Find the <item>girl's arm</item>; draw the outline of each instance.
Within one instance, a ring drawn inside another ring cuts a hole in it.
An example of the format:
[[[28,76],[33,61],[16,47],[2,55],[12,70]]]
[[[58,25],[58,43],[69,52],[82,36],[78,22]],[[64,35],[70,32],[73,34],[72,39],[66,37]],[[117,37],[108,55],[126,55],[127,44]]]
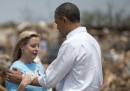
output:
[[[31,83],[34,79],[34,76],[30,75],[32,74],[27,74],[25,71],[22,77],[22,80],[18,88],[17,87],[17,91],[24,91],[26,86]]]
[[[17,91],[25,91],[26,84],[25,86],[24,82],[21,82],[18,88],[17,87]]]

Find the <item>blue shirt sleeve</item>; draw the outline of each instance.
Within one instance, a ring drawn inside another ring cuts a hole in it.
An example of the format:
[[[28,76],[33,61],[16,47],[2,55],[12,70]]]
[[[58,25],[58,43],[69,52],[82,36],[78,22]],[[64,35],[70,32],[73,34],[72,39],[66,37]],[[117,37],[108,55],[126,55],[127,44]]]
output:
[[[33,72],[35,75],[35,72],[33,71],[39,70],[40,74],[40,75],[45,73],[44,72],[42,65],[37,63],[25,64],[19,61],[15,61],[10,68],[10,70],[13,70],[13,67],[17,67],[21,72],[22,74],[24,71],[29,72]],[[6,81],[5,83],[7,90],[8,91],[16,91],[17,87],[18,89],[19,84],[11,83],[13,82]],[[28,85],[27,87],[26,85],[25,91],[47,91],[47,89],[46,88],[34,86]]]

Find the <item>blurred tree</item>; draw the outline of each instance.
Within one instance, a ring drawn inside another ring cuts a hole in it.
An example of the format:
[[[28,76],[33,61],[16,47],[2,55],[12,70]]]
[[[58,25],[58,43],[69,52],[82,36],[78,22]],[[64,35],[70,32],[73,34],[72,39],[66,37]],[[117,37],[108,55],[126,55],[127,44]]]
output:
[[[97,27],[101,27],[106,26],[108,21],[107,18],[106,14],[104,13],[100,10],[95,10],[94,12],[93,10],[94,18],[95,25],[93,26]]]
[[[1,24],[0,25],[1,28],[16,28],[17,24],[15,22],[9,21],[11,22],[8,22]]]
[[[98,28],[99,27],[103,27],[101,28],[105,27],[119,29],[124,29],[122,30],[126,29],[130,29],[130,13],[128,16],[124,15],[124,11],[125,10],[121,9],[117,12],[115,12],[115,14],[110,18],[111,17],[107,14],[106,14],[103,12],[99,10],[95,10],[91,12],[87,11],[83,12],[82,16],[83,15],[81,19],[82,23],[81,21],[82,25],[83,25],[89,28],[94,27]]]
[[[107,16],[106,15],[106,14],[99,10],[95,10],[91,12],[89,12],[87,11],[83,13],[82,20],[83,25],[89,27],[100,27],[107,26],[108,20]]]
[[[113,25],[113,10],[112,12],[113,8],[112,10],[113,7],[112,0],[108,0],[107,3],[107,10],[108,22],[108,27],[112,27]]]
[[[102,11],[97,9],[93,11],[89,12],[91,11],[85,11],[83,12],[81,20],[82,22],[81,21],[82,25],[83,25],[89,28],[93,27],[100,28],[106,27],[111,28],[122,30],[127,30],[125,29],[129,30],[130,28],[130,14],[126,15],[125,9],[127,8],[125,7],[123,7],[118,10],[119,11],[114,12],[114,6],[112,2],[112,0],[108,0],[107,3],[107,13],[103,12]]]
[[[90,13],[92,12],[86,11],[84,13],[83,11],[82,23],[83,25],[88,27],[92,27],[93,23],[92,25],[94,18],[94,14]]]
[[[125,20],[125,24],[127,28],[128,27],[130,30],[130,15],[128,15]]]
[[[114,20],[114,24],[113,24],[116,28],[120,28],[123,27],[124,23],[123,15],[124,13],[123,9],[121,10],[119,10],[119,11],[115,13]]]

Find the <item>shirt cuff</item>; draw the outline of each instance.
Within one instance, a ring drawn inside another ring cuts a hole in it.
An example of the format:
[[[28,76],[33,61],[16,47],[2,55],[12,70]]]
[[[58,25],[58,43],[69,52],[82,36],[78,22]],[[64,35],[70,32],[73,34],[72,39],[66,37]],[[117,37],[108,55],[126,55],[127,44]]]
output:
[[[45,79],[45,75],[38,77],[38,82],[41,86],[45,88],[49,88],[50,87],[46,85]]]

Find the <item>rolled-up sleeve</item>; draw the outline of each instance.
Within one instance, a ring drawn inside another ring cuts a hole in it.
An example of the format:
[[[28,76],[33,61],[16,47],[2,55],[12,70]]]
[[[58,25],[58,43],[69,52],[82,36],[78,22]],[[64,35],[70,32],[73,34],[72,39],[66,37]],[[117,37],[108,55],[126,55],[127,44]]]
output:
[[[65,44],[63,45],[62,45],[58,53],[57,57],[49,66],[46,72],[46,75],[40,76],[38,79],[39,84],[43,87],[55,87],[55,85],[59,82],[69,73],[72,68],[74,64],[75,56],[76,58],[75,53],[75,48],[74,48],[69,44]]]
[[[46,85],[45,79],[46,77],[45,76],[47,75],[43,75],[39,77],[38,80],[39,84],[43,87],[48,88],[50,87]]]

